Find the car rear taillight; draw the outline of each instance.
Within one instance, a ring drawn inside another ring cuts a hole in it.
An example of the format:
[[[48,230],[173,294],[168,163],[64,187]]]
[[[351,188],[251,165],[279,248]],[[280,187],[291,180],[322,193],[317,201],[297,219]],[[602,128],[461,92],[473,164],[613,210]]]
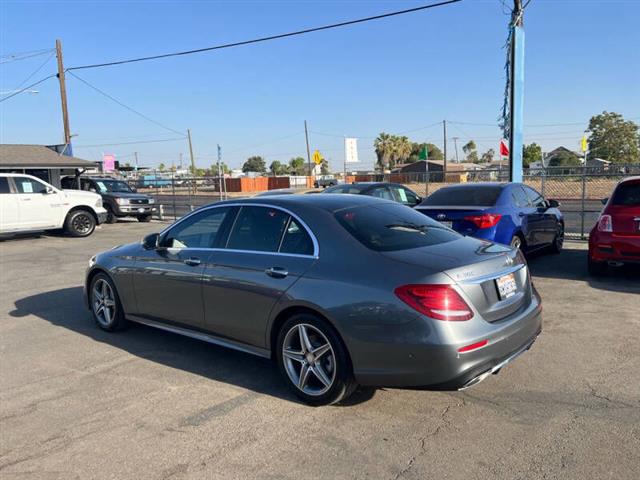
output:
[[[473,223],[480,229],[490,228],[496,225],[500,221],[502,214],[483,214],[481,215],[475,215],[465,216],[464,219]]]
[[[598,222],[598,231],[603,232],[612,232],[612,219],[611,215],[601,215]]]
[[[397,287],[394,292],[401,300],[414,309],[425,315],[438,320],[451,321],[464,321],[473,318],[473,313],[470,307],[458,293],[449,285],[437,285],[411,284]]]

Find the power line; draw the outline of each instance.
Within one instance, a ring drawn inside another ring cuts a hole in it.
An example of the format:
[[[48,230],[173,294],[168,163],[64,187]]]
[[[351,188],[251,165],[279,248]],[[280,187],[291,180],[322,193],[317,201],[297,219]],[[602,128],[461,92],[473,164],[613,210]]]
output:
[[[19,89],[21,87],[28,81],[46,65],[51,59],[55,55],[55,51],[52,51],[42,64],[27,77],[15,88],[15,90]]]
[[[238,42],[224,44],[203,48],[191,50],[123,60],[96,64],[92,64],[68,68],[68,71],[75,70],[95,68],[125,64],[193,54],[247,45],[290,37],[357,24],[420,11],[455,3],[461,2],[463,0],[447,0],[440,2],[413,8],[347,21],[280,34],[252,39]]]
[[[86,85],[124,108],[146,120],[164,129],[176,134],[181,135],[185,138],[184,132],[177,131],[158,122],[130,107],[119,100],[113,97],[97,87],[96,87],[72,72],[65,70],[71,75]]]
[[[52,74],[38,81],[11,94],[1,99],[0,98],[0,103],[5,101],[30,89],[33,87],[38,85],[42,83],[47,80],[56,76],[56,74]]]
[[[137,141],[116,143],[90,144],[92,145],[74,145],[74,148],[86,148],[108,146],[133,145],[141,144],[154,143],[168,142],[175,141],[182,141],[186,138],[184,136],[182,137],[165,139],[161,139],[141,141]]]
[[[27,52],[21,55],[19,54],[10,54],[2,56],[4,60],[0,60],[0,64],[4,64],[13,62],[27,59],[39,56],[44,55],[52,51],[52,49],[44,49],[46,50],[34,51],[38,53]]]

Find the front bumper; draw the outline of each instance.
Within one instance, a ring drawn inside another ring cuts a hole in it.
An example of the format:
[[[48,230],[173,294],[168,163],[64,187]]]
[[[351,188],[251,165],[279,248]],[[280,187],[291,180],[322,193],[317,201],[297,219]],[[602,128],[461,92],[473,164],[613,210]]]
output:
[[[126,216],[147,215],[151,214],[156,211],[155,205],[119,205],[117,215]]]

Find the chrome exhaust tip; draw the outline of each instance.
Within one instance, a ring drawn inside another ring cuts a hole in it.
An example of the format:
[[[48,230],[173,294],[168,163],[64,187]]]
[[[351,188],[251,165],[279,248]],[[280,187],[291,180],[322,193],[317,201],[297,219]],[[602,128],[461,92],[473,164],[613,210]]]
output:
[[[624,265],[622,262],[616,261],[609,261],[607,262],[608,266],[615,267],[620,267]]]

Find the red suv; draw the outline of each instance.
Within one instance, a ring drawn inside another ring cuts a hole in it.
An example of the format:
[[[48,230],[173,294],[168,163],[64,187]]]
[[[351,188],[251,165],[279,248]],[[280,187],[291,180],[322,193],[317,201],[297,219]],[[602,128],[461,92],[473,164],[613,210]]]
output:
[[[640,264],[640,175],[622,180],[616,187],[611,197],[604,200],[605,206],[596,225],[592,228],[589,238],[589,247],[588,268],[590,273],[595,275],[604,273],[609,265],[619,266],[626,263],[635,263]]]

